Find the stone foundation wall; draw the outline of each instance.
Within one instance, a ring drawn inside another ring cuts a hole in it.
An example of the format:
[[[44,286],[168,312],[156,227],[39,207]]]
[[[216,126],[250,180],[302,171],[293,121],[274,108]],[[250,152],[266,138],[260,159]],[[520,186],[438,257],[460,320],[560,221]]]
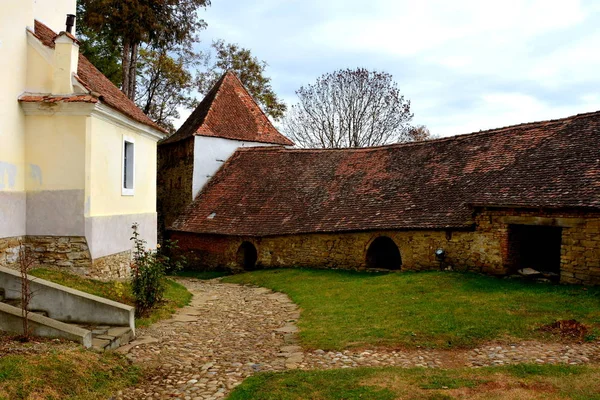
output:
[[[94,277],[102,280],[117,279],[124,279],[129,278],[131,270],[132,252],[130,251],[120,253],[111,255],[92,260],[91,268],[89,268],[89,274]]]
[[[41,266],[48,267],[59,267],[80,274],[84,274],[91,263],[91,258],[88,246],[85,237],[68,237],[46,236],[27,236],[25,240],[28,248]]]
[[[25,239],[22,237],[11,237],[9,238],[0,238],[0,266],[5,267],[14,268],[18,260],[19,256],[19,249],[20,243]]]
[[[45,267],[56,267],[63,268],[76,273],[84,273],[84,270],[89,267],[91,263],[91,259],[88,247],[84,237],[65,237],[43,236],[27,236],[23,237],[7,238],[0,239],[0,266],[3,266],[15,269],[19,269],[19,248],[21,243],[25,246],[38,265]]]
[[[202,269],[227,269],[238,270],[242,269],[237,260],[237,252],[242,242],[247,241],[255,245],[258,254],[257,267],[293,267],[298,266],[314,268],[339,268],[361,270],[366,268],[366,253],[372,241],[381,236],[390,237],[399,248],[402,260],[402,270],[424,270],[445,268],[450,265],[459,269],[479,271],[494,274],[504,273],[500,251],[500,243],[493,240],[493,234],[488,239],[469,231],[378,231],[331,234],[308,234],[259,238],[249,238],[191,234],[178,232],[171,234],[171,239],[177,240],[181,251],[189,258],[191,267]],[[442,247],[446,252],[447,256],[443,264],[437,259],[434,251]]]
[[[21,242],[25,245],[32,256],[37,260],[36,264],[41,267],[65,270],[74,273],[100,279],[116,279],[128,277],[130,272],[131,251],[124,252],[92,260],[86,239],[81,237],[35,236],[27,236],[23,237],[0,238],[0,266],[19,270],[19,249]]]
[[[242,242],[249,241],[256,247],[258,255],[257,267],[295,267],[361,269],[366,269],[366,253],[372,241],[379,236],[389,236],[399,248],[402,260],[402,270],[419,270],[438,269],[451,266],[455,269],[481,272],[494,275],[511,273],[514,268],[509,261],[508,229],[511,224],[562,226],[561,267],[561,282],[570,283],[600,284],[600,214],[575,212],[545,212],[514,209],[497,210],[491,209],[478,209],[473,228],[468,230],[396,231],[359,232],[324,234],[305,234],[259,238],[245,237],[234,237],[171,232],[171,239],[177,240],[181,251],[189,257],[191,267],[201,269],[216,269],[225,268],[237,271],[243,269],[238,260],[237,253]],[[445,249],[446,257],[443,264],[434,256],[437,248]]]

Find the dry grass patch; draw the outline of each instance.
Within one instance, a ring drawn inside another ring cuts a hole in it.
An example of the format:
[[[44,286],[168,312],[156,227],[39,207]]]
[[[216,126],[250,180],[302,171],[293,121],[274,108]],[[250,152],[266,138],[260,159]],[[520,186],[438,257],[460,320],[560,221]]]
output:
[[[543,399],[551,400],[558,399],[592,400],[600,398],[600,383],[598,379],[600,368],[596,367],[550,366],[526,365],[473,369],[466,368],[447,370],[388,368],[367,368],[323,371],[293,371],[282,373],[259,374],[248,379],[230,395],[229,400],[293,400],[308,399],[323,400],[346,399],[365,399],[388,400],[396,399],[413,400],[492,399],[512,399],[516,400]]]
[[[122,356],[112,352],[100,353],[85,350],[76,344],[57,340],[38,339],[25,344],[13,342],[10,337],[3,335],[0,339],[0,399],[5,400],[38,399],[107,399],[119,390],[136,383],[140,373],[138,368],[133,366]]]

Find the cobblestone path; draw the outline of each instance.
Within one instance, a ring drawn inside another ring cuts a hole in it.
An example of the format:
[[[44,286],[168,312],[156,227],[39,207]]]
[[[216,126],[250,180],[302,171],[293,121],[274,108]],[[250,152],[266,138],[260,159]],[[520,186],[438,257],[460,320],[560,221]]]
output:
[[[181,398],[190,400],[223,398],[247,377],[259,371],[281,371],[287,369],[317,369],[348,368],[362,366],[390,366],[443,368],[472,367],[530,362],[535,363],[563,363],[575,365],[587,363],[600,363],[600,341],[582,344],[571,344],[524,342],[509,344],[489,344],[473,350],[378,350],[331,352],[319,350],[305,352],[298,346],[295,322],[299,316],[299,311],[286,295],[272,292],[268,289],[221,283],[219,280],[201,281],[193,279],[179,279],[194,295],[191,304],[177,312],[174,317],[137,332],[138,339],[118,350],[134,362],[152,370],[150,379],[117,395],[116,399],[162,399]]]

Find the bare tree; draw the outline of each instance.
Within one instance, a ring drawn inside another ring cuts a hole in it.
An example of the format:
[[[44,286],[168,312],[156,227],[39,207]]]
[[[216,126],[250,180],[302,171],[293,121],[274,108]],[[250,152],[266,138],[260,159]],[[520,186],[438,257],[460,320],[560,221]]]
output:
[[[359,69],[340,70],[320,76],[315,83],[302,87],[296,91],[299,102],[292,106],[283,123],[283,131],[302,147],[342,148],[347,147],[366,147],[414,140],[411,133],[409,124],[413,116],[410,110],[410,101],[404,99],[389,73]]]
[[[33,295],[30,285],[30,281],[28,277],[30,272],[36,264],[37,260],[31,253],[26,244],[20,241],[19,246],[18,260],[21,279],[21,308],[23,329],[23,333],[21,337],[22,341],[29,341],[31,335],[31,331],[29,325],[29,307],[31,299]]]

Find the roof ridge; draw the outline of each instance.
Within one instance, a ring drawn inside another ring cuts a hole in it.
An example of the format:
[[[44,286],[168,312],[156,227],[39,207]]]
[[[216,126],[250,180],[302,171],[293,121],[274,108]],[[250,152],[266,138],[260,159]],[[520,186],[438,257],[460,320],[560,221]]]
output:
[[[285,137],[285,135],[281,134],[278,129],[274,127],[266,113],[263,110],[258,104],[258,103],[254,97],[247,89],[241,80],[232,70],[227,70],[226,75],[228,74],[232,76],[237,80],[239,84],[246,93],[256,104],[258,109],[262,114],[269,122],[281,135]]]
[[[216,100],[219,94],[226,77],[227,73],[225,73],[219,79],[213,86],[205,97],[206,100],[211,92],[215,91],[214,96],[210,100],[208,109],[204,117],[195,131],[196,132],[207,119],[211,113]]]
[[[495,134],[500,134],[515,129],[529,128],[536,125],[544,124],[567,123],[579,118],[600,116],[600,110],[590,112],[582,113],[560,118],[522,123],[518,124],[472,132],[427,140],[398,143],[393,143],[382,145],[366,147],[328,148],[287,148],[279,146],[262,146],[241,148],[237,151],[274,151],[297,152],[334,152],[338,151],[359,152],[366,152],[392,148],[418,146],[450,141],[463,140],[468,140],[474,137]]]

